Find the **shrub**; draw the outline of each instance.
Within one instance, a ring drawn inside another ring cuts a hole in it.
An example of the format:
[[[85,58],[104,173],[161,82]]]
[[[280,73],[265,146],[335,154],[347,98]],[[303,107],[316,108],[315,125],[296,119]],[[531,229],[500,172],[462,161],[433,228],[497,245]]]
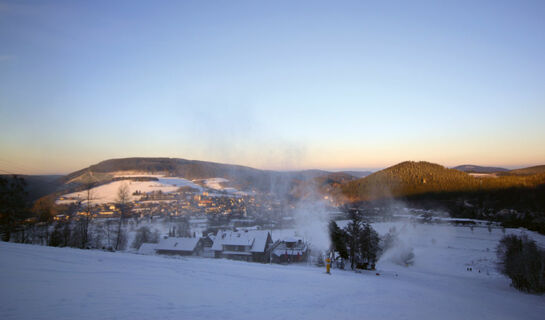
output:
[[[531,293],[538,293],[545,292],[545,251],[539,249],[534,241],[525,236],[507,235],[501,239],[497,249],[497,253],[499,260],[500,271],[512,280],[512,285],[519,290]]]
[[[134,240],[132,244],[132,247],[138,249],[141,245],[143,243],[157,243],[159,240],[159,234],[157,230],[151,231],[149,227],[145,226],[143,226],[136,231],[136,234]]]

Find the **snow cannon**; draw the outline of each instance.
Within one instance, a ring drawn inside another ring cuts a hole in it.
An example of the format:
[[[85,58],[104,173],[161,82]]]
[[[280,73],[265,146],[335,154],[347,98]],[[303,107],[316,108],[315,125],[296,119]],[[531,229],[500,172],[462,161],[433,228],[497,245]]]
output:
[[[327,258],[326,259],[326,273],[329,274],[330,274],[331,263],[331,259],[329,257]]]

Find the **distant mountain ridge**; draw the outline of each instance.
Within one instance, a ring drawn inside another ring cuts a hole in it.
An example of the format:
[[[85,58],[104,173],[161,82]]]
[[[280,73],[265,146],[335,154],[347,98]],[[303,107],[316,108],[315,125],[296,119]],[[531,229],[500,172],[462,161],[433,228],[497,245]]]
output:
[[[531,175],[545,173],[545,165],[537,165],[539,166],[534,166],[525,168],[510,170],[508,173],[512,175]]]
[[[362,178],[367,176],[373,173],[372,171],[340,171],[343,173],[353,176],[357,178]]]
[[[242,190],[256,190],[290,197],[296,199],[305,194],[312,195],[313,190],[318,191],[318,195],[332,195],[341,202],[350,201],[362,201],[392,197],[402,197],[433,192],[473,191],[518,186],[533,186],[545,182],[545,165],[509,171],[496,171],[504,168],[484,167],[469,165],[460,166],[450,169],[434,163],[407,161],[367,175],[368,172],[331,172],[319,170],[284,171],[262,170],[245,166],[175,158],[157,158],[136,157],[106,160],[45,183],[41,182],[44,178],[28,176],[29,188],[39,188],[40,192],[32,192],[37,195],[47,194],[47,188],[51,187],[49,194],[56,191],[71,192],[82,187],[85,182],[91,181],[95,184],[109,183],[115,179],[115,175],[120,173],[133,174],[157,174],[181,177],[191,180],[221,177],[229,180],[229,186]],[[495,178],[480,178],[472,176],[460,169],[473,172],[494,171]]]
[[[509,169],[498,167],[491,167],[472,165],[462,165],[451,168],[468,173],[495,173],[502,176],[509,175],[527,176],[530,175],[545,173],[545,165],[539,165],[525,168],[509,170]]]
[[[284,171],[262,170],[245,166],[176,158],[149,158],[140,157],[136,158],[130,158],[110,159],[69,174],[63,178],[64,183],[73,188],[87,181],[94,181],[100,183],[105,183],[110,181],[114,178],[114,174],[125,172],[133,174],[161,174],[167,176],[176,176],[191,180],[196,179],[204,179],[220,177],[229,180],[229,185],[240,190],[247,190],[254,189],[263,192],[275,193],[281,195],[290,195],[296,186],[307,183],[314,184],[313,180],[319,177],[324,178],[317,183],[337,183],[359,178],[345,173],[338,173],[319,170]]]
[[[466,164],[467,165],[462,165],[451,168],[454,169],[468,173],[488,173],[505,172],[509,171],[508,169],[499,167],[494,167],[482,166]]]
[[[39,198],[47,195],[52,193],[56,191],[63,186],[63,175],[16,175],[19,177],[24,179],[26,185],[25,188],[25,197],[26,201],[31,202]],[[0,176],[8,179],[9,182],[13,175],[5,175],[0,175]]]

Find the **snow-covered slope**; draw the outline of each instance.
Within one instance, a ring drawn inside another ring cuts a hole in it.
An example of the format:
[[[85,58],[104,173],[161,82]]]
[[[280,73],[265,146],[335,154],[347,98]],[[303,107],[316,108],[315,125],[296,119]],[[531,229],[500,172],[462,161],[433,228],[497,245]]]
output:
[[[212,178],[204,180],[204,183],[206,186],[208,188],[229,193],[235,193],[240,192],[235,188],[230,187],[226,187],[222,184],[228,183],[229,181],[228,179],[222,178]]]
[[[430,249],[431,254],[422,260],[423,268],[418,263],[409,269],[384,262],[379,268],[380,277],[369,271],[359,274],[334,269],[332,275],[326,275],[320,267],[295,265],[285,266],[200,258],[175,258],[61,248],[44,247],[0,242],[0,319],[326,319],[541,319],[545,313],[545,301],[544,297],[521,293],[510,287],[508,279],[499,275],[489,276],[465,271],[448,272],[460,267],[462,256],[480,256],[481,248],[452,248],[465,254],[453,254],[451,260],[439,261],[449,253]],[[423,259],[425,250],[418,250],[417,254]]]
[[[165,193],[177,191],[181,187],[187,186],[198,190],[202,190],[202,187],[186,179],[178,177],[165,177],[157,175],[138,175],[138,177],[149,177],[151,176],[159,179],[156,181],[136,181],[128,180],[114,181],[91,189],[91,194],[93,198],[93,203],[111,203],[116,202],[119,188],[123,185],[127,185],[131,196],[131,200],[135,200],[141,198],[132,194],[136,191],[140,191],[142,193],[146,193],[156,191],[161,191]],[[62,195],[67,200],[57,200],[58,204],[75,202],[73,199],[86,199],[86,191],[82,191]],[[127,177],[130,175],[122,175]]]

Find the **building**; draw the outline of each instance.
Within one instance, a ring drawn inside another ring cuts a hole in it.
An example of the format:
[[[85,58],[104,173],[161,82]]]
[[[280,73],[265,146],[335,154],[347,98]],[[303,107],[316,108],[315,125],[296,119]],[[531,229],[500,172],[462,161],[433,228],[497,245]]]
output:
[[[269,262],[269,253],[268,251],[273,242],[269,231],[263,230],[245,230],[243,231],[218,231],[213,244],[212,249],[215,253],[215,258],[224,258],[247,261],[258,262]]]
[[[272,251],[271,256],[272,262],[279,263],[288,263],[303,262],[307,261],[310,251],[306,242],[301,238],[295,237],[292,237],[281,240],[279,243],[276,243]]]
[[[193,256],[200,255],[202,251],[202,243],[201,238],[177,237],[166,237],[161,239],[157,246],[155,250],[157,254],[178,255],[182,255],[186,256],[193,255]]]
[[[213,249],[212,248],[215,237],[216,236],[211,235],[208,235],[201,237],[202,247],[202,256],[205,257],[209,258],[213,258],[215,257],[215,253]]]

